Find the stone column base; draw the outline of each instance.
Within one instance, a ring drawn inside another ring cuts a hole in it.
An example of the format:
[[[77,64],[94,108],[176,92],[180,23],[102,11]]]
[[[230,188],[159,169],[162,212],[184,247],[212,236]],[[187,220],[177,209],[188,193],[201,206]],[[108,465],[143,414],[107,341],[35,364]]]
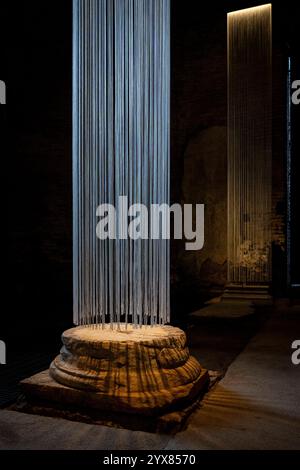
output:
[[[178,328],[158,325],[136,327],[132,325],[118,324],[111,326],[107,324],[75,327],[64,332],[62,336],[63,346],[60,353],[54,360],[50,366],[46,387],[39,380],[39,384],[35,383],[37,375],[22,382],[25,393],[32,393],[39,398],[69,403],[92,408],[124,413],[138,413],[148,415],[161,414],[181,404],[185,405],[195,398],[208,382],[208,372],[203,370],[197,360],[190,355],[186,343],[186,334]],[[62,387],[55,386],[56,383]]]
[[[226,287],[224,292],[221,298],[226,301],[232,301],[236,300],[239,301],[252,302],[253,305],[267,305],[267,306],[272,304],[272,298],[269,292],[270,289],[268,285],[263,285],[259,284],[255,285],[243,284],[233,284],[229,283]]]

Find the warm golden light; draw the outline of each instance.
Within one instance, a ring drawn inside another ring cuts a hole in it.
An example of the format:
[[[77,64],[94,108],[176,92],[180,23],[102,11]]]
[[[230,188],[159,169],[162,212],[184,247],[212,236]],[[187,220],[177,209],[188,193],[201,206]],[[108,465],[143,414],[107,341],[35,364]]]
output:
[[[228,14],[228,118],[228,281],[232,284],[268,284],[271,277],[270,248],[271,232],[271,202],[272,128],[272,26],[271,21],[272,4],[267,4],[233,12]]]
[[[248,8],[234,11],[226,13],[229,15],[244,14],[255,13],[259,11],[257,10],[262,10],[268,8],[272,8],[272,4],[271,3],[267,4],[266,4]]]

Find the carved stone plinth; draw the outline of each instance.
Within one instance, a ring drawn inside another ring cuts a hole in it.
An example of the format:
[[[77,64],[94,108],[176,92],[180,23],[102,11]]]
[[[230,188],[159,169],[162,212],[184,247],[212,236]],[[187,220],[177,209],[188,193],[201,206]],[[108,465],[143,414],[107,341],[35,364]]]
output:
[[[270,295],[269,290],[270,290],[268,285],[256,284],[251,285],[239,283],[241,284],[228,283],[224,292],[222,296],[222,300],[231,302],[236,301],[243,301],[253,305],[253,306],[268,305],[272,305],[272,298]]]
[[[94,408],[126,413],[158,414],[166,411],[181,403],[185,404],[195,397],[207,382],[208,376],[197,361],[189,353],[186,343],[186,335],[181,329],[169,326],[146,326],[136,327],[123,324],[111,326],[107,324],[76,327],[65,331],[62,336],[63,346],[60,353],[51,364],[49,372],[52,380],[64,386],[60,391],[61,398],[65,393],[66,402]],[[34,381],[28,379],[22,384],[30,388],[38,395],[38,387],[34,387]],[[53,399],[48,386],[48,393],[43,388],[40,398]]]

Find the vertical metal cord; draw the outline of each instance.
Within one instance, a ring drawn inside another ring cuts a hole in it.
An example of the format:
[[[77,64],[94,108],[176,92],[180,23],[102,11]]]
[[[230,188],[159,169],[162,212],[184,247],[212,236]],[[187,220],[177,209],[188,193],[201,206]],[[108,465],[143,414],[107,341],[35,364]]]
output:
[[[118,196],[127,196],[129,206],[135,203],[143,203],[150,209],[150,203],[169,203],[169,180],[170,78],[170,0],[73,0],[73,266],[74,322],[78,324],[132,322],[136,324],[165,323],[169,321],[169,240],[118,239],[118,233],[128,228],[121,226],[123,210],[127,215],[127,208],[118,207]],[[96,236],[96,207],[103,203],[113,204],[122,214],[116,225],[117,240],[99,240]]]
[[[227,23],[228,71],[228,262],[228,282],[234,284],[267,284],[271,278],[271,230],[272,138],[272,45],[271,4],[242,10],[228,14]]]

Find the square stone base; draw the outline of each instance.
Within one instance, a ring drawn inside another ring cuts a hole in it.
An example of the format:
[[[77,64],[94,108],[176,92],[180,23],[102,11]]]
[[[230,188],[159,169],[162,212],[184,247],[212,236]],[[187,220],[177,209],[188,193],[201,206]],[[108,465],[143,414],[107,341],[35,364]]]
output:
[[[208,371],[203,369],[201,373],[200,379],[202,386],[198,395],[194,399],[192,403],[185,403],[161,415],[146,416],[137,414],[121,413],[112,412],[105,408],[105,404],[101,403],[102,398],[100,396],[97,404],[97,394],[72,388],[59,384],[50,377],[48,370],[39,373],[22,381],[21,384],[25,397],[22,397],[13,407],[14,410],[19,411],[47,416],[56,417],[93,424],[104,425],[136,430],[174,434],[184,428],[187,419],[192,412],[198,405],[204,394],[208,390],[209,384],[209,376]]]

